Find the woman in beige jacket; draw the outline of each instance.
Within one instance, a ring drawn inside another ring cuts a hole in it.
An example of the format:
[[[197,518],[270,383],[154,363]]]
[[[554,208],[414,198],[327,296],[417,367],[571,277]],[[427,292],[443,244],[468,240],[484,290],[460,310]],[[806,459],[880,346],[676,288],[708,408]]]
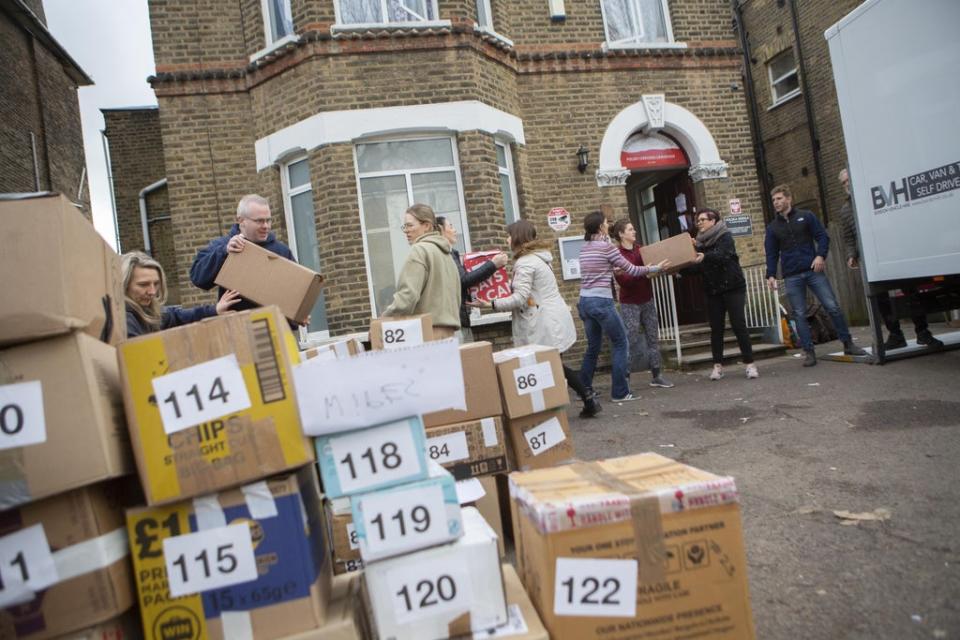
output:
[[[435,215],[431,207],[423,204],[414,204],[404,213],[404,223],[401,227],[411,245],[411,250],[399,274],[396,291],[392,302],[384,312],[382,316],[404,316],[431,313],[435,337],[451,337],[460,327],[460,280],[458,271],[452,259],[450,243],[439,233]]]
[[[560,293],[552,267],[551,243],[536,240],[536,229],[532,223],[526,220],[521,220],[508,225],[507,230],[514,261],[511,296],[494,300],[489,303],[477,303],[477,305],[497,311],[511,311],[513,340],[515,346],[537,344],[553,347],[562,353],[569,349],[577,340],[576,329],[570,309]],[[576,371],[563,364],[564,374],[568,384],[581,398],[584,404],[581,417],[594,417],[600,410],[600,405],[584,387]]]

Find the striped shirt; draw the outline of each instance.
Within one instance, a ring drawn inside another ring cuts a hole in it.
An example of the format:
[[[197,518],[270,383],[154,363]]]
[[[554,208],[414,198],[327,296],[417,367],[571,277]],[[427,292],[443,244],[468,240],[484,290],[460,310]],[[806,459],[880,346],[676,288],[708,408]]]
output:
[[[612,284],[614,273],[614,267],[618,267],[628,274],[635,276],[644,276],[650,271],[650,267],[633,265],[622,256],[617,246],[611,244],[605,236],[594,236],[598,239],[585,242],[580,251],[581,297],[613,297]]]

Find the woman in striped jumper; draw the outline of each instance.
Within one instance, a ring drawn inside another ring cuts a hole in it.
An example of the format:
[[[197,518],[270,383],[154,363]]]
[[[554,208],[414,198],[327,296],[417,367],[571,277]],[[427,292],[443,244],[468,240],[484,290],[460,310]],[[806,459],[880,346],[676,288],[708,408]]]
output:
[[[588,343],[580,373],[581,381],[592,395],[594,374],[604,335],[610,340],[612,348],[612,402],[623,402],[635,399],[630,391],[628,383],[628,372],[629,347],[625,328],[614,303],[613,281],[615,267],[630,276],[639,277],[659,273],[670,265],[666,260],[656,265],[644,266],[635,265],[626,260],[608,237],[608,222],[602,212],[596,211],[587,215],[584,221],[585,241],[580,253],[581,286],[578,311],[583,322]]]

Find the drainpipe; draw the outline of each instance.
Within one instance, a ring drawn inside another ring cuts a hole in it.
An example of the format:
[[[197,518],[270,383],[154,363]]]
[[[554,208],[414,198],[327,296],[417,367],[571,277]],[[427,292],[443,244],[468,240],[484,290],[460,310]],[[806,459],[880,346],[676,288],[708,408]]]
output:
[[[147,194],[167,185],[167,178],[162,178],[141,190],[139,193],[139,206],[145,253],[152,255],[152,251],[147,218],[146,198]]]
[[[819,197],[824,226],[827,226],[828,220],[825,185],[821,164],[820,145],[815,123],[812,102],[805,65],[805,60],[801,46],[798,11],[795,0],[789,1],[800,75],[800,79],[808,126],[807,126],[813,152],[815,173],[817,178]]]
[[[108,140],[105,129],[100,132],[106,170],[109,186],[109,190],[115,235],[114,233],[114,247],[117,252],[121,252],[119,229],[114,189],[114,178],[112,172],[112,167]]]

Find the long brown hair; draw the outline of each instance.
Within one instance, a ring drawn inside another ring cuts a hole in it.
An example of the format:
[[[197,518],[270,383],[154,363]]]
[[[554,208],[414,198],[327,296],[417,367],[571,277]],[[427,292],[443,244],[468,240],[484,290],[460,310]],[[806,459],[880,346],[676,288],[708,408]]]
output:
[[[132,310],[139,318],[144,325],[151,332],[159,330],[161,325],[163,305],[165,304],[167,296],[166,278],[162,266],[152,257],[140,251],[133,251],[123,255],[122,262],[122,269],[123,287],[126,305],[128,310]],[[127,294],[136,268],[143,268],[154,269],[159,275],[160,282],[157,295],[151,302],[149,306],[145,307],[134,300]]]
[[[519,220],[507,226],[507,230],[510,240],[511,249],[514,253],[514,257],[517,258],[532,252],[545,249],[550,249],[552,245],[546,241],[537,240],[537,233],[536,228],[529,220]]]

